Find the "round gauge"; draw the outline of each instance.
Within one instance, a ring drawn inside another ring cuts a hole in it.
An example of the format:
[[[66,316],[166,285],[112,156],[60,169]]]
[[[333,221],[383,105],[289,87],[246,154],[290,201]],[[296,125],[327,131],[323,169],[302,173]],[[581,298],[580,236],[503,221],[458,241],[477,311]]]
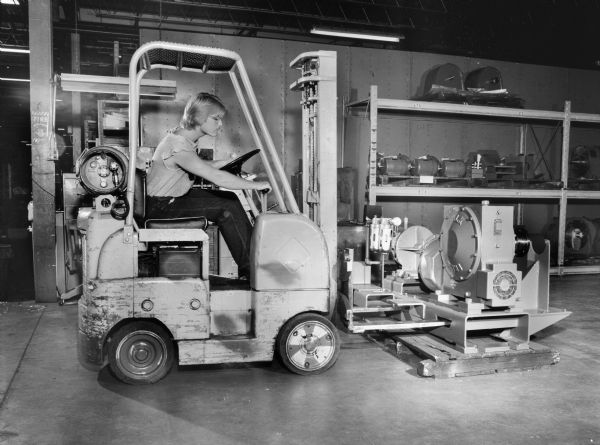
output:
[[[94,195],[118,193],[122,191],[126,188],[128,161],[128,157],[117,148],[108,146],[98,146],[84,151],[77,160],[76,167],[76,174],[82,185],[87,191]]]

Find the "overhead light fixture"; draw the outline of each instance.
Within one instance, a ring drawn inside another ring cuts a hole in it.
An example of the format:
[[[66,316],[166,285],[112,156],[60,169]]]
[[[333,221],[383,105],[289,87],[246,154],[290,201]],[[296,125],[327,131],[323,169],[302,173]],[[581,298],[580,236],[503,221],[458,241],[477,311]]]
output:
[[[311,29],[310,33],[313,34],[329,36],[350,38],[367,40],[371,40],[398,43],[402,39],[404,39],[404,35],[394,36],[374,34],[368,34],[356,32],[352,32],[329,29],[315,27]]]
[[[0,81],[8,81],[25,82],[30,82],[30,79],[16,78],[8,78],[0,77]]]
[[[0,4],[9,5],[13,5],[17,6],[21,4],[20,3],[19,0],[0,0]]]
[[[29,54],[30,52],[30,50],[25,48],[14,48],[0,47],[0,52],[11,53],[18,53]]]

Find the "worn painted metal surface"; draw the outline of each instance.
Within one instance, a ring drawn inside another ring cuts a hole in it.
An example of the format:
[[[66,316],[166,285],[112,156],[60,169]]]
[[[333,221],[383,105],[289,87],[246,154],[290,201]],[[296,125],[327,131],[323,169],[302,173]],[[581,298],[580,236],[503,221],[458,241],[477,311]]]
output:
[[[118,323],[133,316],[133,302],[132,298],[134,281],[130,279],[120,280],[88,280],[84,287],[82,296],[79,301],[79,310],[78,327],[79,331],[78,346],[80,361],[84,364],[99,366],[103,364],[102,350],[104,342],[109,331]]]
[[[307,312],[315,312],[326,313],[328,309],[328,290],[303,290],[293,291],[287,291],[251,292],[252,311],[254,315],[254,333],[243,337],[213,338],[202,341],[178,341],[179,357],[179,365],[187,365],[265,361],[269,361],[273,359],[276,338],[281,328],[287,320],[300,313]],[[223,314],[222,310],[214,312]]]
[[[250,281],[252,289],[261,290],[286,289],[324,289],[329,288],[329,266],[327,246],[322,233],[317,226],[304,215],[282,214],[264,214],[257,218],[253,232],[250,257],[252,264]]]
[[[84,276],[86,280],[99,278],[106,279],[133,277],[137,272],[137,251],[132,244],[123,244],[124,231],[123,221],[116,220],[110,214],[110,205],[115,198],[107,197],[110,203],[107,207],[97,206],[96,210],[83,209],[78,216],[78,228],[85,237],[84,260]],[[101,203],[103,199],[97,199],[97,202]]]
[[[175,340],[186,339],[198,339],[209,338],[209,293],[207,283],[199,278],[190,278],[174,280],[167,278],[157,277],[155,278],[138,278],[134,279],[133,295],[128,298],[133,297],[133,317],[138,318],[154,318],[161,321],[167,328]]]
[[[252,294],[250,290],[232,289],[234,290],[212,291],[210,295],[210,317],[211,335],[216,336],[250,335],[253,329],[254,313],[252,302]]]

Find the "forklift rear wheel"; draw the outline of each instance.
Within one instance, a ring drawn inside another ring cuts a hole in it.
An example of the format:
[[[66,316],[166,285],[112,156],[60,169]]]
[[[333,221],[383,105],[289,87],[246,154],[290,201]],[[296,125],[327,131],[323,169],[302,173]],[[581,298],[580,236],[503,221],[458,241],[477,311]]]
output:
[[[279,355],[286,368],[295,373],[302,375],[313,375],[323,373],[334,365],[338,357],[340,349],[340,340],[336,329],[330,320],[319,314],[305,313],[291,319],[283,326],[278,339],[278,349]]]
[[[125,325],[118,329],[111,337],[108,352],[109,366],[115,377],[123,382],[131,384],[150,384],[159,381],[168,374],[174,363],[174,350],[173,343],[168,334],[163,328],[147,321],[137,321]]]

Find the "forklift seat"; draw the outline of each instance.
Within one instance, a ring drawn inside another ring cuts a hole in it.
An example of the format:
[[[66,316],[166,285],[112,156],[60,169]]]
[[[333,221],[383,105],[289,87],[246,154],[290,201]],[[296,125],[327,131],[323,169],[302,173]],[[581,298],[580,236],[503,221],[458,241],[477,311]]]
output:
[[[134,195],[134,206],[133,204],[134,217],[139,227],[151,229],[199,229],[206,230],[209,221],[204,216],[193,217],[163,218],[156,218],[146,219],[146,174],[144,170],[136,169],[135,179],[136,179]]]

